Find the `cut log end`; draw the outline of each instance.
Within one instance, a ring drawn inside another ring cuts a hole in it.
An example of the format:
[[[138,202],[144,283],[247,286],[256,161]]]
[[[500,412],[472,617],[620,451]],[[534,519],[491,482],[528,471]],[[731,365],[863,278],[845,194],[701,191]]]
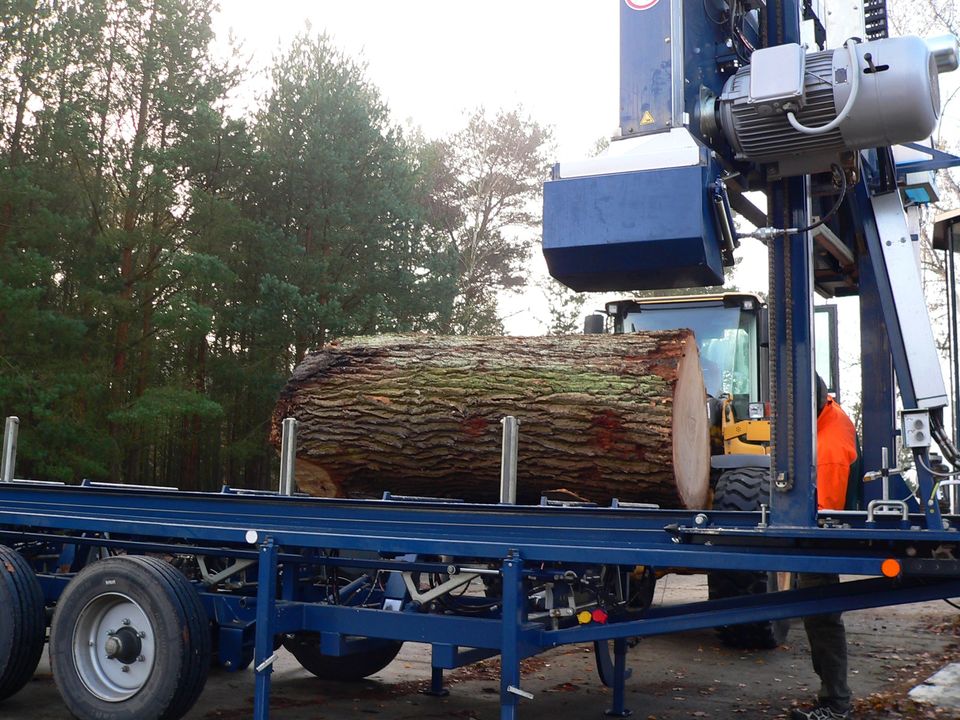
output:
[[[684,342],[684,349],[678,364],[676,384],[673,399],[673,464],[678,494],[685,508],[706,508],[709,491],[710,457],[709,423],[706,408],[706,398],[698,348],[692,336]]]

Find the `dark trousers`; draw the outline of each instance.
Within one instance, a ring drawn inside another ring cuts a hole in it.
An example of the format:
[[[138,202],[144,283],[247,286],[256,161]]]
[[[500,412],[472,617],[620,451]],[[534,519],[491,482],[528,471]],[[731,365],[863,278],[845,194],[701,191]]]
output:
[[[813,666],[821,681],[818,697],[821,704],[839,712],[848,712],[851,696],[847,680],[848,674],[847,644],[841,612],[802,618],[810,646]],[[799,574],[798,584],[801,589],[826,586],[839,583],[839,576],[830,574]]]

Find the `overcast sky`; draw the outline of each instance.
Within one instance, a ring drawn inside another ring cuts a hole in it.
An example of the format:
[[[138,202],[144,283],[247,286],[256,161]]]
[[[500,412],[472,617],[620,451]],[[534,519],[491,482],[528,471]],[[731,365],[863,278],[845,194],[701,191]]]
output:
[[[491,108],[524,106],[538,121],[554,126],[560,156],[578,157],[587,153],[598,138],[612,134],[618,119],[618,3],[612,0],[538,2],[515,0],[486,0],[482,2],[458,2],[454,0],[419,0],[404,2],[379,0],[223,0],[217,23],[220,32],[233,31],[257,66],[266,66],[275,50],[309,25],[332,36],[338,46],[369,64],[369,77],[380,88],[399,122],[410,120],[429,136],[443,136],[461,127],[464,112],[481,105]]]
[[[398,122],[419,126],[429,137],[442,137],[461,127],[465,112],[482,105],[490,109],[522,107],[538,122],[554,127],[557,160],[584,158],[599,138],[613,134],[618,118],[619,0],[486,0],[482,2],[458,2],[454,0],[419,0],[404,2],[381,0],[224,0],[217,21],[218,32],[225,38],[230,31],[240,41],[253,69],[265,67],[276,50],[309,25],[316,31],[326,31],[341,49],[367,63],[369,79],[379,87]],[[508,332],[527,335],[544,331],[545,304],[537,290],[505,303]],[[767,284],[765,250],[754,241],[745,241],[734,282],[740,290],[764,290]],[[847,326],[841,334],[850,344],[842,354],[850,359],[858,355],[855,303],[843,302],[841,322]],[[544,273],[542,258],[537,251],[532,261],[536,274]]]

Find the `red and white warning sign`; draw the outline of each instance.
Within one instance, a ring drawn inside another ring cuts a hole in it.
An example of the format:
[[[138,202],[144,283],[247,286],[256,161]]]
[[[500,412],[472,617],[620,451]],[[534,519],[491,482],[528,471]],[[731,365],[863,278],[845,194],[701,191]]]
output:
[[[634,10],[648,10],[658,4],[659,0],[624,0],[628,7]]]

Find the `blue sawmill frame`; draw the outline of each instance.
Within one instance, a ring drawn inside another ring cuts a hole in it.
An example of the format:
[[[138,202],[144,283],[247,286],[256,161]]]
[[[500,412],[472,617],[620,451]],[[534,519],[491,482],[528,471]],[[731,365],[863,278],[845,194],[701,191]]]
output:
[[[960,561],[934,559],[934,549],[957,541],[960,518],[947,518],[947,529],[925,530],[923,516],[913,515],[906,522],[883,516],[868,524],[864,512],[821,514],[822,527],[765,527],[760,513],[675,511],[625,508],[477,505],[450,502],[362,501],[279,496],[274,494],[193,493],[98,486],[74,487],[20,482],[0,486],[0,541],[123,548],[130,552],[212,555],[254,560],[255,591],[247,594],[200,591],[210,618],[227,629],[221,634],[239,654],[244,631],[255,633],[255,719],[267,719],[275,635],[303,631],[319,633],[325,654],[340,655],[365,649],[362,637],[424,642],[433,647],[434,682],[440,681],[442,671],[498,654],[502,657],[501,718],[516,718],[521,660],[560,644],[614,641],[613,710],[623,711],[626,638],[809,614],[897,604],[960,595]],[[544,573],[545,562],[569,569],[585,563],[633,567],[830,572],[874,577],[840,586],[651,609],[640,616],[559,629],[527,619],[525,581]],[[326,564],[376,567],[390,573],[447,568],[427,559],[442,555],[491,563],[499,569],[503,588],[502,612],[474,618],[426,613],[408,602],[402,611],[343,606],[303,599],[294,581],[300,568]],[[67,573],[45,572],[39,575],[50,602],[54,602],[80,564]],[[883,561],[897,559],[903,572],[897,578],[881,578]],[[374,552],[367,560],[330,557],[329,550]]]

